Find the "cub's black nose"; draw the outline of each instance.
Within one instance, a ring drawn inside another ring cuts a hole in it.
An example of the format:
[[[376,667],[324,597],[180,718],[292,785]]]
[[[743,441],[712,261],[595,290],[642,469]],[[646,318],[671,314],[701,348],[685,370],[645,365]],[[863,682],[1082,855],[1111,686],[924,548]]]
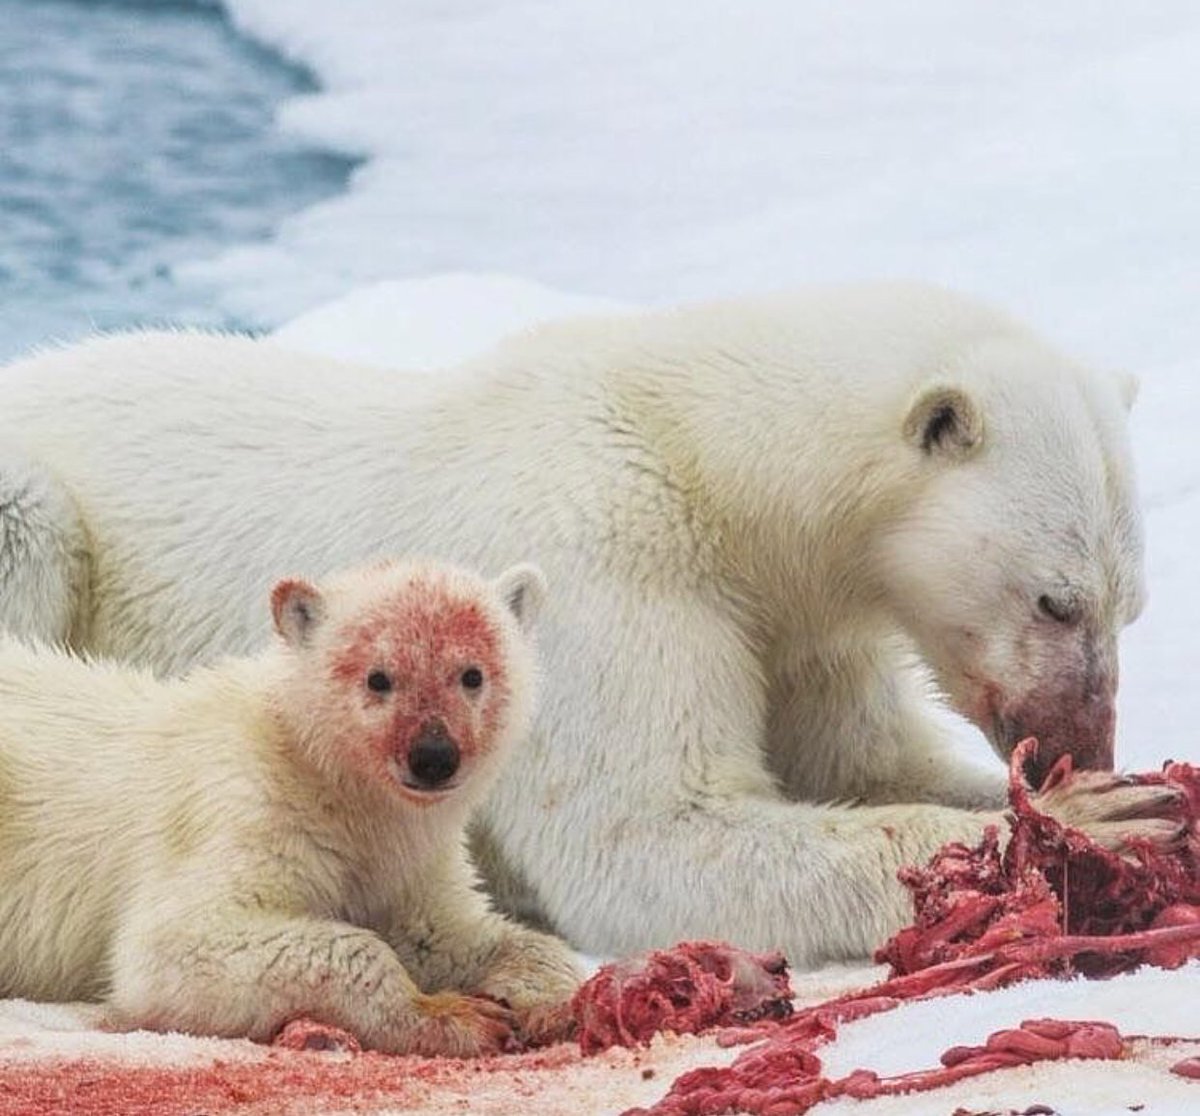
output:
[[[408,754],[408,765],[415,783],[423,788],[434,789],[447,782],[458,770],[460,763],[460,750],[440,720],[432,720],[421,726]]]

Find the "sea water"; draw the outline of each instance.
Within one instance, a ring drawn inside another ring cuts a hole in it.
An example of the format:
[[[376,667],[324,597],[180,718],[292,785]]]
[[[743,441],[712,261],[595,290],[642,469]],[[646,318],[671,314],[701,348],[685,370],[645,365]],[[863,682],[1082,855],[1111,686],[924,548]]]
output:
[[[284,217],[344,188],[352,163],[343,157],[308,147],[273,126],[281,100],[314,87],[309,75],[235,33],[218,5],[177,0],[0,0],[0,360],[50,341],[75,339],[93,330],[144,324],[185,324],[252,329],[265,323],[229,317],[202,284],[178,277],[178,265],[210,256],[224,247],[267,239]]]

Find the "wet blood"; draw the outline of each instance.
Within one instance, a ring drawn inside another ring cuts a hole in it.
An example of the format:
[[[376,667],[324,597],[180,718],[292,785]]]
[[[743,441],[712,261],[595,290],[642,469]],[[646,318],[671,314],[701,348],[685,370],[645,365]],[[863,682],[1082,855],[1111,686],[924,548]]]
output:
[[[365,618],[348,625],[339,632],[336,649],[331,653],[328,668],[333,679],[349,691],[360,692],[372,670],[390,674],[396,686],[387,699],[394,716],[380,743],[383,754],[405,756],[420,727],[434,717],[442,721],[459,750],[469,756],[490,744],[507,714],[511,694],[509,673],[501,633],[481,602],[445,586],[435,575],[415,579],[381,601]],[[463,670],[477,668],[487,683],[482,702],[467,694],[460,681]]]

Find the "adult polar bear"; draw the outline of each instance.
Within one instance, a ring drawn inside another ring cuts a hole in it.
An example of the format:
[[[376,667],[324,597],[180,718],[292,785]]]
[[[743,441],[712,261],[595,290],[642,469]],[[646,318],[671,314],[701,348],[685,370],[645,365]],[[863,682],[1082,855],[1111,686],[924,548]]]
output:
[[[458,372],[432,400],[408,402],[397,374],[293,354],[264,341],[192,334],[130,334],[38,356],[0,373],[0,624],[173,672],[216,652],[249,650],[265,637],[259,600],[289,570],[317,576],[380,551],[419,553],[493,570],[532,555],[552,585],[540,636],[546,675],[536,730],[486,808],[480,857],[507,907],[540,915],[582,949],[610,954],[690,936],[722,936],[753,947],[782,946],[797,964],[866,953],[903,920],[907,906],[894,872],[951,839],[976,839],[1002,780],[961,763],[909,646],[915,644],[952,700],[1005,754],[1025,732],[1042,737],[1044,762],[1072,745],[1085,765],[1111,761],[1117,632],[1140,608],[1141,542],[1125,428],[1128,393],[1116,377],[1085,371],[997,312],[931,287],[886,283],[552,326],[506,343]],[[1165,841],[1173,829],[1159,791],[1117,787],[1099,775],[1052,805],[1112,841],[1133,825]]]

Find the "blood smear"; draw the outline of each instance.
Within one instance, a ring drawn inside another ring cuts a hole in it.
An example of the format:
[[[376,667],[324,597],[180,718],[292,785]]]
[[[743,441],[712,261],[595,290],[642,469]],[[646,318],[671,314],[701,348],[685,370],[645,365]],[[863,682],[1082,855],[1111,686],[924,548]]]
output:
[[[302,1116],[336,1110],[342,1112],[377,1111],[385,1101],[389,1108],[461,1111],[461,1097],[469,1096],[482,1080],[498,1077],[494,1084],[512,1091],[515,1106],[525,1106],[518,1098],[536,1094],[537,1076],[579,1063],[582,1057],[575,1046],[564,1044],[540,1052],[487,1059],[397,1057],[368,1053],[350,1056],[270,1050],[260,1058],[239,1062],[218,1061],[195,1067],[134,1067],[94,1059],[39,1060],[6,1065],[0,1078],[0,1114],[7,1116],[193,1116],[219,1116],[226,1113]]]

